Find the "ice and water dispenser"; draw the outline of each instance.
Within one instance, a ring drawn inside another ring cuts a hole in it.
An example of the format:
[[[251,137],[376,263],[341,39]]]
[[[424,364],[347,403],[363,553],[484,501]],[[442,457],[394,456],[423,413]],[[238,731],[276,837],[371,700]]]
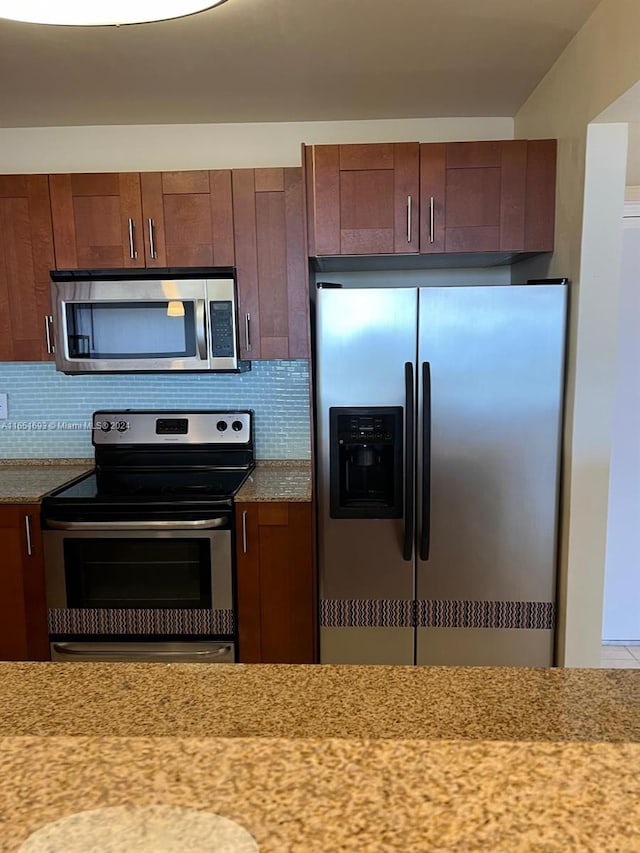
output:
[[[403,412],[401,407],[367,407],[351,408],[331,407],[330,412],[330,517],[335,518],[402,518]]]

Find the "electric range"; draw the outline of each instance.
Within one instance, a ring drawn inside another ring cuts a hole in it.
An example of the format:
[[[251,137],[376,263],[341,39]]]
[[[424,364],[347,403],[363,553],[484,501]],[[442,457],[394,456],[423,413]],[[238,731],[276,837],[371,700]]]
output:
[[[96,469],[44,497],[41,507],[49,629],[53,660],[130,660],[231,661],[236,659],[234,496],[255,467],[252,410],[158,411],[154,410],[95,411],[92,421]]]

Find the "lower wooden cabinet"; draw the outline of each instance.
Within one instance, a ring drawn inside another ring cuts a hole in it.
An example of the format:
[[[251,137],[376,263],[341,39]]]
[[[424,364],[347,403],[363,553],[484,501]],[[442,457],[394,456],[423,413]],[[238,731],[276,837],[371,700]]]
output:
[[[0,660],[46,660],[50,659],[46,616],[46,607],[41,535],[39,521],[40,505],[5,505],[0,508],[0,613]]]
[[[316,622],[316,585],[312,541],[312,505],[308,503],[240,503],[236,505],[237,537],[237,603],[239,642],[239,661],[243,663],[312,663],[317,661]]]

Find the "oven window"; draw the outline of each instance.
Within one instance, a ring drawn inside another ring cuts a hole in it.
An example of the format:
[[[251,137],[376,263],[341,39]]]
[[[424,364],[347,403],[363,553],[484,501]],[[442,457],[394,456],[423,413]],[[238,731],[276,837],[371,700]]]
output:
[[[81,359],[115,359],[176,358],[194,357],[196,353],[194,306],[193,300],[171,300],[173,301],[140,302],[66,303],[67,345],[69,357]]]
[[[205,539],[90,539],[77,539],[64,542],[67,606],[71,608],[199,608],[212,609],[210,542]]]

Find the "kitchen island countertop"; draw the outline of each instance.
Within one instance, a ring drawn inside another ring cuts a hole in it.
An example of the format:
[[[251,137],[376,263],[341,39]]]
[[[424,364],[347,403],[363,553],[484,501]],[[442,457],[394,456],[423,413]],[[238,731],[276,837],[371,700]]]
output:
[[[521,741],[640,742],[640,670],[550,669],[451,667],[206,664],[0,663],[0,735],[44,735],[111,736],[250,737],[392,739],[452,739]]]
[[[0,850],[11,853],[42,825],[77,812],[111,806],[168,805],[202,809],[238,822],[255,837],[261,853],[348,851],[568,851],[637,851],[640,841],[640,672],[635,670],[583,670],[167,664],[88,664],[0,663]]]
[[[0,800],[2,804],[0,847],[4,853],[16,852],[31,833],[66,815],[112,806],[164,805],[203,810],[237,822],[253,836],[261,853],[409,852],[438,851],[520,853],[581,851],[631,853],[638,850],[640,815],[640,744],[602,744],[320,740],[55,737],[0,739]],[[184,843],[179,849],[185,853],[203,849]],[[36,851],[61,851],[61,847],[40,846]],[[73,851],[96,849],[74,845]]]

